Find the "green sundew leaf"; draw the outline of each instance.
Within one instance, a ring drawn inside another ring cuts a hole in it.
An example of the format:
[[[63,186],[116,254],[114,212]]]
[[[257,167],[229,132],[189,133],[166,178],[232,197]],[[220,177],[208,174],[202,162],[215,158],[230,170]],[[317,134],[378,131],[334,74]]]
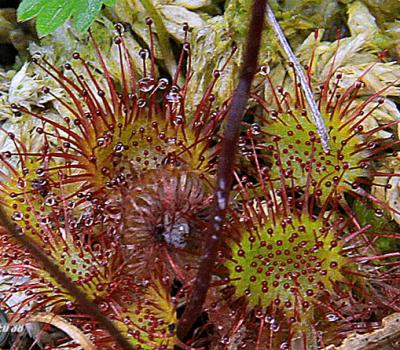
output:
[[[23,21],[36,17],[37,19],[36,26],[39,36],[44,36],[52,32],[65,23],[65,21],[72,17],[75,28],[81,32],[86,31],[93,22],[100,11],[103,5],[111,6],[115,4],[115,0],[23,0],[18,9],[18,20]]]

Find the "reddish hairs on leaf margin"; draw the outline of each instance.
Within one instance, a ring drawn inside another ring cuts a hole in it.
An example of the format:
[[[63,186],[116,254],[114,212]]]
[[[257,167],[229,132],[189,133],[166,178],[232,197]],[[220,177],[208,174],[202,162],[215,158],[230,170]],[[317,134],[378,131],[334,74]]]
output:
[[[34,242],[33,239],[23,234],[19,234],[16,228],[12,226],[2,208],[0,206],[0,223],[3,228],[17,240],[23,246],[27,248],[35,259],[43,264],[51,275],[55,277],[58,282],[72,295],[74,296],[82,310],[99,322],[114,338],[116,342],[121,348],[123,350],[134,350],[133,346],[126,340],[114,325],[105,315],[101,313],[97,306],[93,303],[89,301],[82,291],[72,283],[70,281],[66,275],[59,269],[57,265],[46,256]]]

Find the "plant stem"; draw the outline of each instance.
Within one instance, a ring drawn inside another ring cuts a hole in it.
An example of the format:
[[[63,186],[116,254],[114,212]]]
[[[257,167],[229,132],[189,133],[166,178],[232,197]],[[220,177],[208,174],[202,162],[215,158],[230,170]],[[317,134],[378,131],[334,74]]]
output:
[[[0,223],[5,230],[10,234],[22,245],[27,248],[35,260],[41,263],[44,268],[74,297],[78,304],[80,309],[89,315],[107,330],[109,334],[113,337],[122,350],[134,350],[133,346],[126,340],[112,322],[104,315],[100,311],[96,305],[87,299],[86,295],[79,289],[73,283],[57,266],[53,261],[48,258],[36,244],[29,237],[22,233],[17,232],[16,228],[9,221],[3,209],[0,206]]]
[[[240,133],[240,128],[241,120],[245,112],[247,101],[249,97],[252,80],[257,70],[257,63],[264,21],[267,0],[254,0],[252,11],[252,15],[247,36],[246,49],[244,53],[238,85],[233,95],[232,102],[229,109],[224,135],[221,152],[218,164],[216,190],[214,195],[211,222],[207,232],[204,254],[201,259],[198,273],[195,280],[191,297],[180,320],[178,328],[178,337],[182,340],[186,339],[194,323],[200,315],[207,293],[217,256],[218,249],[220,244],[223,225],[225,219],[226,211],[233,179],[233,171],[236,153],[237,145]]]
[[[290,62],[293,63],[294,70],[305,96],[307,104],[309,108],[313,122],[321,139],[321,142],[325,152],[329,152],[329,144],[328,146],[329,136],[325,123],[316,103],[312,92],[307,81],[305,74],[301,65],[293,51],[280,26],[271,7],[267,4],[267,20],[274,32]]]

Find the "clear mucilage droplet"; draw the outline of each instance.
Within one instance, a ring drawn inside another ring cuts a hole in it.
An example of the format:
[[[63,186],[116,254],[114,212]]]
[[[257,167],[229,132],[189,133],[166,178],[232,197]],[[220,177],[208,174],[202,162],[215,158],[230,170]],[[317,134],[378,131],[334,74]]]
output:
[[[139,52],[139,54],[140,58],[145,59],[149,58],[150,55],[148,50],[146,49],[141,49]]]
[[[22,212],[18,211],[15,211],[12,215],[12,219],[16,221],[21,221],[23,219],[23,215]]]
[[[17,182],[17,187],[20,189],[24,189],[26,186],[26,180],[22,178],[19,178]]]
[[[325,315],[326,320],[330,322],[334,322],[338,320],[339,318],[337,314],[331,313],[329,313]]]
[[[158,82],[157,88],[160,90],[163,90],[167,88],[169,83],[167,78],[160,78]]]
[[[177,88],[172,87],[170,91],[166,94],[165,99],[167,102],[172,103],[178,103],[181,101],[182,97]]]
[[[261,75],[265,76],[269,74],[270,72],[270,68],[271,67],[267,66],[264,65],[260,67],[259,72]]]
[[[48,196],[45,201],[45,205],[48,206],[53,206],[57,204],[57,200],[55,196]]]
[[[124,145],[120,142],[118,142],[114,148],[114,152],[118,153],[122,153],[124,150]]]
[[[143,108],[145,107],[147,103],[145,99],[139,99],[138,98],[137,103],[138,108]]]
[[[144,77],[138,81],[139,90],[144,93],[146,93],[150,92],[154,89],[155,85],[155,80],[151,77]]]
[[[184,119],[183,116],[179,115],[177,116],[176,116],[173,122],[176,126],[179,126],[183,124],[184,123]]]
[[[255,124],[252,124],[250,128],[252,135],[255,135],[256,136],[261,134],[261,128],[258,124],[254,123]]]

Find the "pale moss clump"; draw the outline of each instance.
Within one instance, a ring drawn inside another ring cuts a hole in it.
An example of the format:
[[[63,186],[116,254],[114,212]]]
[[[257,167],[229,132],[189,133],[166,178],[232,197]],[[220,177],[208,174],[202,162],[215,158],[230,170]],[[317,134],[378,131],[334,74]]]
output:
[[[385,88],[379,95],[387,97],[384,103],[379,106],[363,124],[366,131],[371,130],[379,125],[399,119],[400,114],[390,97],[400,96],[400,88],[398,82],[400,78],[400,66],[394,62],[379,62],[379,47],[373,45],[373,38],[381,31],[367,7],[360,0],[348,5],[348,25],[351,35],[332,42],[322,40],[324,31],[320,30],[316,39],[313,32],[296,50],[297,57],[304,66],[309,65],[314,51],[315,51],[310,71],[312,79],[311,83],[317,93],[318,87],[329,79],[332,72],[341,73],[342,77],[336,92],[342,93],[360,79],[364,84],[359,92],[358,97],[349,110],[351,116],[352,109],[379,91]],[[272,70],[270,75],[275,86],[282,86],[294,96],[293,73],[284,65],[279,65]],[[266,86],[265,93],[266,100],[270,102],[274,100],[272,90]],[[385,137],[391,136],[386,132],[380,132],[380,136]],[[369,105],[364,112],[368,112]],[[331,79],[332,85],[335,79]],[[394,83],[394,86],[388,86]]]
[[[232,0],[227,2],[223,15],[215,16],[208,20],[203,28],[196,28],[192,36],[192,49],[193,75],[192,80],[196,83],[192,85],[200,88],[189,90],[189,100],[194,105],[199,101],[201,94],[197,91],[207,88],[213,78],[213,71],[221,69],[231,54],[233,45],[237,44],[238,50],[232,58],[230,64],[225,69],[216,85],[217,86],[215,97],[219,104],[224,102],[227,96],[231,96],[238,81],[239,69],[242,56],[243,43],[246,37],[248,21],[252,2],[248,0]],[[337,1],[325,0],[321,1],[271,1],[270,4],[293,48],[298,47],[310,31],[322,27],[335,27],[334,23],[339,22],[343,12]],[[271,29],[266,23],[259,55],[259,61],[264,65],[275,66],[282,61],[281,50]],[[256,86],[258,81],[256,76]]]
[[[220,105],[224,102],[231,96],[236,86],[238,81],[240,65],[242,57],[242,52],[244,48],[242,44],[246,37],[248,21],[250,17],[250,11],[252,2],[248,0],[234,0],[228,2],[223,15],[215,16],[206,22],[205,26],[194,31],[191,38],[193,71],[192,82],[192,87],[188,92],[188,99],[189,105],[196,106],[200,100],[203,92],[210,85],[214,78],[214,71],[221,70],[228,60],[231,59],[229,63],[221,73],[220,77],[216,83],[215,94],[216,105]],[[278,59],[275,54],[278,50],[277,42],[269,39],[273,37],[269,30],[264,31],[260,55],[262,61],[269,61]],[[237,50],[231,58],[234,46],[237,46]]]

